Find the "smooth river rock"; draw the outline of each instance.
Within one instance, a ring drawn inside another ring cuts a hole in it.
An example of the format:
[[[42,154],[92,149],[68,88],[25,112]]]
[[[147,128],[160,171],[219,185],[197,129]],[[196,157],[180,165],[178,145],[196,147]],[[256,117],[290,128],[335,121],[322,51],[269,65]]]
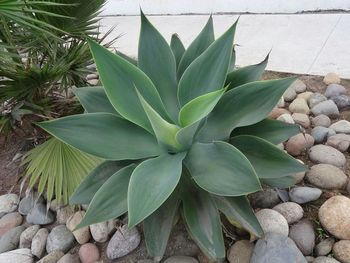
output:
[[[249,242],[249,240],[240,240],[236,242],[230,247],[230,248],[227,254],[227,258],[230,263],[250,263],[250,261],[253,251],[254,247],[254,243]]]
[[[307,219],[304,219],[296,224],[292,225],[290,229],[289,237],[293,240],[302,253],[306,256],[311,255],[315,246],[315,233],[313,225],[311,221]]]
[[[60,225],[55,227],[54,227],[49,234],[47,240],[46,249],[48,253],[53,252],[51,251],[57,250],[61,251],[65,253],[73,246],[75,238],[74,238],[73,234],[69,231],[65,225]]]
[[[316,255],[319,256],[325,256],[329,254],[332,250],[332,248],[335,242],[335,239],[333,238],[326,238],[316,245],[315,250]]]
[[[293,202],[286,202],[277,205],[272,209],[283,215],[286,219],[289,225],[299,221],[303,216],[304,212],[302,207],[298,204]]]
[[[312,166],[306,175],[306,179],[312,184],[318,187],[325,189],[343,189],[346,185],[348,178],[342,170],[335,166],[327,164],[318,164],[313,166]]]
[[[346,161],[344,154],[332,147],[325,145],[316,145],[312,147],[311,147],[309,151],[309,159],[315,163],[321,163],[330,164],[338,167],[342,167],[345,165]]]
[[[30,253],[30,249],[24,248],[20,249],[18,249],[3,253],[0,254],[0,262],[3,263],[33,263],[34,261],[33,255]]]
[[[17,194],[7,194],[5,195],[1,195],[0,198],[0,214],[3,213],[10,213],[15,211],[16,210],[18,206],[19,198]]]
[[[274,210],[270,209],[262,209],[256,213],[256,216],[264,232],[264,233],[275,232],[273,233],[278,233],[283,235],[288,236],[289,232],[289,228],[288,223],[284,216],[282,215],[278,212]]]
[[[48,230],[46,228],[42,228],[38,230],[38,231],[34,236],[32,240],[31,247],[31,253],[38,258],[40,258],[44,255],[47,241],[48,234]]]
[[[290,199],[294,202],[299,203],[297,204],[302,204],[317,200],[320,196],[321,196],[322,192],[321,190],[317,188],[313,188],[304,186],[299,186],[292,188],[289,193]]]
[[[319,103],[313,107],[312,106],[311,112],[316,116],[323,114],[331,118],[335,118],[339,116],[339,112],[338,108],[334,102],[335,101],[329,100],[327,100]]]
[[[341,240],[337,242],[336,242],[333,247],[333,251],[334,257],[343,263],[350,263],[350,240]]]
[[[327,140],[326,145],[328,145],[340,151],[341,152],[345,152],[349,149],[350,145],[350,135],[348,134],[335,134],[337,135],[330,136]]]
[[[350,134],[350,122],[345,120],[341,120],[332,124],[329,128],[332,129],[337,133],[339,133]]]
[[[18,248],[21,233],[25,230],[25,226],[18,226],[8,231],[1,237],[0,242],[0,253],[6,252]]]
[[[26,219],[29,224],[43,225],[50,224],[54,222],[55,218],[54,214],[49,210],[47,210],[46,205],[43,203],[39,202],[38,204],[37,202],[28,214]]]

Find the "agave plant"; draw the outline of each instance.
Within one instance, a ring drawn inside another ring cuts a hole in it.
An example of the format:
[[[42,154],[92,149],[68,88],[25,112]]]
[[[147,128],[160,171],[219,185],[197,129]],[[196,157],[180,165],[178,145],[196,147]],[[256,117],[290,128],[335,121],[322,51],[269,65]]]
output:
[[[189,233],[204,253],[212,259],[225,258],[225,250],[220,218],[220,210],[234,226],[244,228],[255,236],[261,236],[263,232],[245,195],[261,190],[263,185],[278,187],[287,187],[294,184],[293,174],[305,170],[304,166],[274,145],[282,142],[300,131],[297,126],[266,118],[295,78],[264,81],[259,81],[267,63],[267,58],[257,65],[234,69],[234,57],[233,40],[236,27],[236,22],[218,39],[214,40],[213,22],[211,17],[199,35],[186,50],[177,35],[173,36],[170,46],[142,13],[137,66],[120,55],[112,53],[92,40],[88,41],[104,87],[76,89],[76,94],[87,113],[70,116],[40,123],[40,127],[66,143],[80,150],[107,160],[89,174],[70,199],[71,204],[89,204],[86,214],[79,226],[81,227],[115,218],[128,212],[128,224],[130,228],[142,223],[149,255],[158,260],[162,259],[173,224],[179,213]]]

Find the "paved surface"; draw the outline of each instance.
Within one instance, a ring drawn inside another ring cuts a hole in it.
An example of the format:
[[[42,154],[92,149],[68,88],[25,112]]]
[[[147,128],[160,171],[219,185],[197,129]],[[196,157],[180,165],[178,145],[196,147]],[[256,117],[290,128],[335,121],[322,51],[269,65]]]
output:
[[[344,78],[350,79],[350,13],[338,13],[336,14],[305,14],[283,15],[241,15],[239,22],[235,40],[237,58],[237,65],[243,66],[260,62],[272,49],[268,66],[268,70],[306,74],[324,75],[330,72],[335,72]],[[151,21],[169,42],[172,33],[177,32],[187,47],[204,25],[209,16],[203,15],[179,15],[175,16],[149,16]],[[101,31],[105,32],[112,26],[116,26],[112,36],[120,35],[114,46],[120,51],[132,56],[137,56],[137,50],[140,22],[139,16],[109,16],[101,18]],[[214,15],[215,34],[219,36],[237,19],[238,15]]]

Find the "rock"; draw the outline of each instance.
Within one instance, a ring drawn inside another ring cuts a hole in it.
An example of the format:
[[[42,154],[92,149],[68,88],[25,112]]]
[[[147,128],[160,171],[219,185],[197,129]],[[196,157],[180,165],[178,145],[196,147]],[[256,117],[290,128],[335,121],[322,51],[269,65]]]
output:
[[[307,91],[305,92],[303,92],[297,95],[297,98],[305,99],[307,102],[311,96],[313,93],[314,92]]]
[[[73,234],[69,231],[65,225],[59,225],[55,227],[54,227],[48,236],[47,240],[46,249],[48,253],[53,252],[51,251],[57,250],[61,251],[65,253],[73,246],[74,242],[74,238]]]
[[[292,116],[293,119],[295,123],[296,123],[307,129],[308,128],[310,127],[310,120],[308,116],[308,115],[300,113],[293,113]]]
[[[289,111],[283,108],[275,108],[270,112],[269,117],[273,119],[277,119],[280,115],[287,113],[287,114],[291,113]]]
[[[5,253],[1,253],[0,256],[0,262],[4,263],[8,262],[13,263],[33,263],[34,261],[32,254],[30,253],[30,249],[24,248],[20,249],[18,249],[10,251]]]
[[[320,126],[316,126],[316,127],[312,129],[311,134],[315,141],[315,143],[322,143],[329,137],[336,134],[335,131],[329,128],[324,127]]]
[[[340,84],[340,80],[341,81],[339,76],[335,73],[329,73],[327,74],[326,74],[323,80],[323,81],[326,85],[333,84]]]
[[[154,263],[154,261],[150,260],[141,260],[137,261],[137,263]]]
[[[305,176],[306,172],[304,171],[305,172],[300,172],[293,175],[295,182],[295,184],[298,184],[302,182]]]
[[[308,100],[308,105],[309,103],[310,108],[312,108],[316,105],[322,102],[327,100],[327,98],[323,95],[319,93],[315,93],[311,95]]]
[[[336,242],[333,247],[333,251],[334,257],[338,260],[343,263],[350,263],[350,240],[341,240],[337,242]]]
[[[290,88],[294,89],[296,93],[300,93],[305,92],[306,88],[306,86],[304,82],[299,79],[297,79],[297,80],[293,82],[289,88]]]
[[[291,137],[287,142],[286,145],[286,151],[290,154],[294,156],[298,156],[300,155],[314,144],[314,140],[313,137],[308,134],[304,134],[300,133],[296,135]]]
[[[341,120],[332,124],[329,128],[334,130],[337,133],[341,133],[350,134],[350,122],[345,120]]]
[[[335,103],[331,100],[327,100],[319,103],[313,107],[312,106],[311,112],[316,116],[323,114],[323,115],[327,115],[328,117],[335,118],[339,116],[339,111]]]
[[[7,214],[0,218],[0,237],[5,234],[9,230],[22,224],[23,219],[21,215],[17,212],[14,212]]]
[[[349,181],[346,188],[347,192],[350,193],[350,179]]]
[[[64,253],[60,251],[54,250],[56,251],[53,251],[47,255],[37,262],[38,263],[58,263],[56,262],[64,256]]]
[[[275,190],[267,188],[261,191],[254,193],[248,196],[250,197],[251,203],[254,208],[271,208],[281,202],[277,192]]]
[[[320,208],[318,213],[320,222],[324,228],[338,239],[345,239],[350,240],[350,216],[349,218],[350,212],[350,199],[344,196],[333,196],[326,201]]]
[[[141,238],[137,228],[134,228],[128,229],[127,225],[125,225],[118,229],[112,237],[108,244],[106,253],[108,258],[111,259],[115,259],[119,258],[128,254],[138,247],[139,243],[140,245]]]
[[[291,113],[296,113],[309,114],[310,110],[308,105],[305,99],[297,98],[289,105],[289,111],[293,112]]]
[[[262,209],[256,213],[256,216],[265,234],[270,232],[277,233],[287,236],[288,236],[289,231],[289,227],[286,219],[278,212],[274,210],[270,209]]]
[[[318,164],[311,167],[311,168],[306,175],[306,179],[312,184],[318,187],[325,189],[343,189],[346,185],[347,181],[347,177],[341,169],[332,165],[326,164]]]
[[[303,216],[304,215],[304,211],[302,207],[298,204],[293,202],[284,202],[286,203],[282,203],[274,207],[273,210],[277,211],[278,212],[284,216],[288,223],[288,224],[292,224],[299,221]]]
[[[322,256],[321,257],[317,257],[313,262],[314,263],[341,263],[333,258]]]
[[[97,242],[103,243],[107,241],[109,233],[108,224],[107,222],[101,222],[103,223],[99,223],[91,225],[90,224],[90,228],[91,234],[94,240]]]
[[[92,74],[88,74],[86,77],[87,80],[98,79],[99,79],[99,75],[94,73],[90,73]]]
[[[65,254],[62,258],[57,261],[57,263],[80,263],[80,262],[79,258],[77,254],[73,254],[67,253],[69,254]]]
[[[20,236],[20,239],[19,248],[31,248],[32,240],[40,228],[40,226],[38,225],[34,225],[29,227],[25,230],[24,230]]]
[[[327,98],[329,98],[337,96],[346,94],[346,90],[344,86],[337,84],[331,84],[329,85],[328,85],[326,90],[324,94]]]
[[[33,194],[28,195],[30,196],[25,197],[19,202],[18,211],[20,214],[24,215],[28,215],[28,214],[33,208],[36,203],[41,203],[44,201],[42,197],[43,196],[37,197],[38,196],[33,196]]]
[[[285,102],[283,96],[282,96],[279,101],[277,105],[277,107],[283,108],[284,106],[285,108]]]
[[[57,216],[56,214],[57,222],[60,224],[66,224],[66,223],[70,217],[74,214],[74,209],[72,207],[68,206],[63,206],[65,207],[57,208]]]
[[[100,254],[99,250],[96,245],[95,245],[91,243],[86,243],[81,246],[79,250],[79,257],[82,263],[94,263],[100,259]]]
[[[309,159],[315,163],[321,163],[330,164],[338,167],[342,167],[346,164],[346,160],[344,154],[334,148],[331,147],[326,145],[316,145],[312,147],[311,147],[309,151]]]
[[[315,252],[317,256],[325,256],[329,254],[332,250],[333,244],[335,243],[335,239],[333,238],[328,238],[324,240],[323,240],[318,244],[317,244],[315,248]]]
[[[284,114],[280,115],[277,119],[277,120],[287,123],[293,124],[295,123],[291,115],[289,114]]]
[[[326,146],[327,145],[328,145],[342,152],[343,152],[347,151],[350,145],[350,135],[346,134],[341,134],[341,133],[329,137],[327,140]]]
[[[252,258],[250,262],[251,263],[306,263],[306,260],[293,241],[289,238],[287,236],[275,233],[267,233],[263,238],[258,241],[254,248]]]
[[[294,89],[291,87],[290,87],[284,92],[283,97],[286,102],[290,102],[294,100],[295,99],[297,95],[295,89]]]
[[[313,263],[315,259],[314,257],[310,256],[305,256],[306,261],[309,263]]]
[[[66,225],[69,230],[72,231],[75,238],[79,244],[83,244],[87,243],[90,239],[91,237],[88,225],[87,227],[80,228],[74,231],[73,231],[79,224],[82,220],[85,214],[85,212],[83,211],[78,211],[70,217],[67,221]]]
[[[34,207],[32,209],[28,214],[26,219],[29,224],[40,225],[45,225],[53,223],[55,219],[54,215],[51,211],[46,209],[46,205],[42,203],[36,203]]]
[[[310,220],[306,219],[304,219],[296,224],[291,226],[289,234],[289,236],[295,243],[300,250],[305,256],[310,255],[312,254],[315,244],[315,234],[313,225]]]
[[[298,203],[298,204],[302,204],[316,200],[321,196],[322,192],[321,190],[317,188],[305,187],[297,186],[299,187],[294,187],[294,188],[290,190],[289,194],[292,201]]]
[[[6,252],[18,248],[19,240],[20,242],[20,237],[21,233],[25,230],[25,227],[23,226],[18,226],[8,231],[1,237],[0,242],[0,253]]]
[[[92,79],[87,81],[89,85],[94,86],[98,85],[99,81],[98,79]]]
[[[47,243],[48,231],[46,228],[42,228],[38,230],[38,231],[35,235],[32,240],[31,247],[31,253],[38,258],[40,258],[44,255],[45,251],[46,243]]]
[[[338,109],[342,110],[347,109],[350,107],[350,97],[349,97],[345,95],[338,95],[340,96],[331,97],[331,100],[337,105]]]
[[[58,202],[58,201],[59,200],[55,199],[51,201],[49,205],[50,206],[50,210],[53,210],[51,211],[57,212],[58,209],[65,207],[65,206],[62,202]]]
[[[195,258],[186,256],[173,256],[169,258],[164,261],[164,263],[200,263]]]
[[[9,213],[14,212],[17,208],[19,200],[19,198],[17,194],[8,194],[0,196],[0,214],[3,213]]]
[[[247,240],[239,240],[232,245],[229,250],[227,256],[229,263],[249,263],[253,252],[254,246],[255,245]]]
[[[331,125],[331,121],[329,117],[325,115],[321,114],[322,115],[319,115],[311,119],[311,121],[313,125],[313,126],[317,126],[328,127]]]

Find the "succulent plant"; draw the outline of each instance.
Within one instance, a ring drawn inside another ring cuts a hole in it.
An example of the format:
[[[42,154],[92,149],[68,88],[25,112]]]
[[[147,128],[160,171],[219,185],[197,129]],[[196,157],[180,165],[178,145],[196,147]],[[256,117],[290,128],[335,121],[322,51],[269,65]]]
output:
[[[295,79],[291,78],[263,81],[259,81],[267,63],[267,57],[262,63],[242,68],[234,68],[234,55],[233,42],[236,26],[236,22],[220,37],[214,41],[213,21],[211,16],[201,32],[186,50],[177,35],[173,35],[170,46],[141,12],[141,29],[137,63],[117,54],[112,53],[92,40],[88,40],[100,77],[103,87],[78,89],[74,92],[87,112],[41,123],[40,127],[64,142],[82,151],[106,160],[88,175],[70,199],[72,204],[90,204],[80,227],[108,220],[128,213],[128,226],[133,227],[142,222],[148,253],[158,261],[162,258],[173,225],[180,214],[189,234],[207,256],[213,259],[225,258],[225,251],[220,212],[235,226],[244,228],[255,236],[261,236],[263,232],[245,195],[261,190],[263,185],[275,187],[287,187],[294,184],[293,174],[306,170],[302,164],[275,146],[299,132],[298,126],[266,118],[276,105],[284,92]]]

